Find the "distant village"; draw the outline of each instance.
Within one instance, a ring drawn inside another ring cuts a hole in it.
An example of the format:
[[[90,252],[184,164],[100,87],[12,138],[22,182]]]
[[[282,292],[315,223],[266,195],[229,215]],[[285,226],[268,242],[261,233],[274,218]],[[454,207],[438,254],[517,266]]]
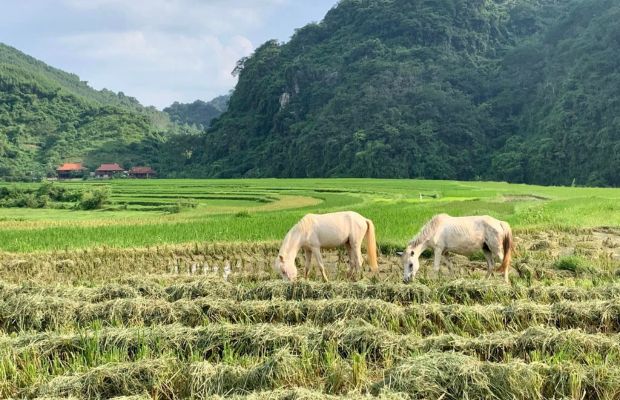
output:
[[[89,172],[87,168],[84,167],[82,163],[65,163],[56,169],[57,177],[58,180],[69,179],[84,178],[91,177],[97,179],[108,179],[124,177],[139,179],[147,179],[156,177],[156,172],[151,167],[145,166],[135,166],[128,170],[126,170],[120,165],[116,163],[106,163],[102,164],[93,172]]]

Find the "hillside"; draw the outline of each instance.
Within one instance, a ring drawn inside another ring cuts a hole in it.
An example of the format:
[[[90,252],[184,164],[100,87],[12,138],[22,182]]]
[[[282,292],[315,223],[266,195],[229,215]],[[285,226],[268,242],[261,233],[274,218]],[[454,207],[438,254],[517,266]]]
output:
[[[218,117],[228,109],[228,101],[231,95],[221,95],[208,102],[205,102],[201,100],[197,100],[192,103],[182,103],[176,102],[162,110],[169,115],[171,120],[178,124],[183,124],[194,125],[198,127],[207,128],[211,125],[212,120]]]
[[[79,160],[92,168],[105,161],[121,162],[127,167],[137,164],[148,163],[157,158],[156,150],[166,137],[177,129],[170,121],[167,115],[152,108],[145,108],[135,99],[120,93],[116,94],[108,90],[96,91],[76,76],[51,67],[8,46],[0,44],[0,177],[18,178],[41,177],[52,172],[60,162]]]
[[[550,0],[488,1],[443,0],[342,0],[321,22],[299,29],[288,43],[267,42],[238,64],[239,82],[229,102],[229,110],[218,119],[204,140],[205,152],[196,152],[186,165],[205,166],[201,171],[211,177],[300,177],[341,176],[500,179],[532,183],[620,185],[619,101],[620,83],[617,67],[620,55],[619,4],[605,0],[554,1]]]
[[[571,1],[557,19],[539,36],[516,47],[503,59],[501,71],[495,85],[496,93],[492,103],[497,132],[507,132],[505,144],[495,155],[492,165],[503,164],[496,177],[513,181],[549,184],[570,184],[573,178],[580,184],[620,186],[620,82],[620,24],[620,3],[606,0]]]

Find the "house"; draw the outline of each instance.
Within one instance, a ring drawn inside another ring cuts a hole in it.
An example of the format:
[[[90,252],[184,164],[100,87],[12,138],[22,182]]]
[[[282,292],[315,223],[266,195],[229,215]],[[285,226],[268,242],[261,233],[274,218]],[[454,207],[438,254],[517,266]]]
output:
[[[116,163],[105,163],[95,170],[95,176],[99,178],[108,178],[112,177],[117,174],[124,172],[124,170],[121,166]]]
[[[132,178],[141,178],[146,179],[154,177],[156,173],[151,167],[135,166],[137,167],[132,167],[129,171],[129,176]]]
[[[86,169],[81,163],[65,163],[56,169],[58,179],[65,179],[78,178],[82,177]]]

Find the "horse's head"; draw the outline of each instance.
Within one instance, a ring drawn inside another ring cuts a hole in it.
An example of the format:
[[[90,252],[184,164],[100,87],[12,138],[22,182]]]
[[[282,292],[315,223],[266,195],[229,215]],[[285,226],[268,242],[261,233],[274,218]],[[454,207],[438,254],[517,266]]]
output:
[[[408,282],[414,278],[420,266],[419,263],[419,257],[422,250],[421,246],[414,247],[410,245],[402,252],[396,253],[401,256],[401,259],[403,266],[404,271],[403,276],[403,281]]]
[[[288,262],[283,255],[279,254],[275,261],[274,269],[284,280],[291,281],[295,281],[297,277],[297,269],[294,264],[294,260]]]

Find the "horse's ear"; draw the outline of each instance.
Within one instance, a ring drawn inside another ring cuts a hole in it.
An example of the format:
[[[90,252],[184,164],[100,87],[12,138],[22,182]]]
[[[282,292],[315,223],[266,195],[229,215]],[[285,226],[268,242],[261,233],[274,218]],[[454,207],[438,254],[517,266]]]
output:
[[[404,254],[401,250],[400,252],[396,252],[396,253],[398,256],[402,256]]]

